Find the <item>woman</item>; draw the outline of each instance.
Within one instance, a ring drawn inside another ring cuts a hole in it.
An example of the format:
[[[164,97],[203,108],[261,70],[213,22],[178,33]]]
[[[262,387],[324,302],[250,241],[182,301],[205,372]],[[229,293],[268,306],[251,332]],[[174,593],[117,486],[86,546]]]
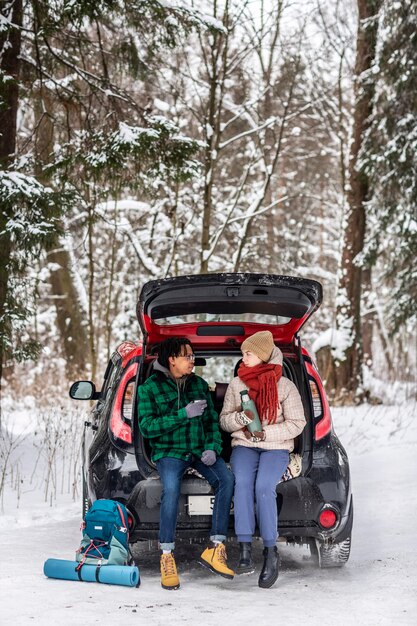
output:
[[[274,345],[272,333],[268,331],[260,331],[251,336],[242,343],[243,361],[238,370],[238,376],[233,379],[227,390],[220,418],[221,427],[232,434],[232,446],[231,465],[235,478],[234,504],[235,530],[240,546],[240,558],[236,573],[249,573],[253,571],[251,544],[257,520],[264,547],[264,562],[258,583],[260,587],[270,588],[278,578],[279,557],[276,544],[278,533],[278,518],[276,500],[276,487],[288,465],[289,453],[294,449],[294,438],[301,433],[306,423],[300,395],[295,385],[282,375],[283,356],[279,348]],[[242,411],[240,391],[248,390],[250,398],[254,400],[263,430],[252,433],[247,429],[254,417],[252,411]]]

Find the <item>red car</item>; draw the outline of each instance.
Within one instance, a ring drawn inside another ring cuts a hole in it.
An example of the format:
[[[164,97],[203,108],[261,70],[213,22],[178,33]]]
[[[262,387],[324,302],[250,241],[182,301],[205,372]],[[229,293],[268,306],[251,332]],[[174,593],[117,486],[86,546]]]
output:
[[[144,340],[140,343],[125,342],[118,347],[108,364],[101,389],[98,393],[91,381],[78,381],[71,386],[70,395],[73,399],[98,400],[85,427],[83,468],[83,512],[96,498],[110,498],[123,502],[131,513],[132,541],[158,538],[161,485],[155,466],[151,461],[149,444],[139,433],[136,402],[137,388],[151,373],[159,342],[170,336],[186,336],[191,340],[196,356],[195,371],[208,381],[216,410],[220,413],[227,384],[233,377],[241,357],[240,346],[246,338],[262,328],[270,330],[284,357],[283,374],[296,384],[303,402],[307,425],[296,441],[296,450],[302,460],[302,475],[277,485],[280,536],[288,541],[309,545],[322,567],[341,566],[349,559],[353,518],[353,505],[347,454],[333,429],[329,406],[317,368],[301,342],[298,332],[322,301],[322,287],[317,281],[302,278],[263,274],[222,273],[179,277],[150,281],[142,287],[137,308],[137,316]],[[209,533],[212,497],[210,485],[192,469],[184,477],[177,524],[178,537],[204,537]],[[231,450],[229,433],[223,433],[223,456],[228,462]],[[233,518],[231,513],[230,530],[233,534]]]

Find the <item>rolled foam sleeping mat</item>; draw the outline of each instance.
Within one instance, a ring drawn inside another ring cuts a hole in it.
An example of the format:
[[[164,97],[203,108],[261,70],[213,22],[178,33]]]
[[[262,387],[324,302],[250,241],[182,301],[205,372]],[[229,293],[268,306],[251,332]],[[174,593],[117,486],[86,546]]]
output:
[[[80,564],[76,561],[63,560],[50,558],[45,561],[43,570],[45,575],[50,578],[90,582],[96,582],[127,586],[139,586],[140,582],[139,570],[137,566],[130,566],[106,565],[99,567],[92,565],[85,564],[78,570],[75,568]]]

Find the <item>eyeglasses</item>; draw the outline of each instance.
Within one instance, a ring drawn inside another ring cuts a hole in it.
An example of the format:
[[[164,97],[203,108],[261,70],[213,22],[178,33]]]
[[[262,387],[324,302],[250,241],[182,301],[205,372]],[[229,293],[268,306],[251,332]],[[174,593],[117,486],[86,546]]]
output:
[[[185,355],[180,355],[184,358],[191,362],[194,362],[196,357],[195,356],[194,354],[189,354]]]

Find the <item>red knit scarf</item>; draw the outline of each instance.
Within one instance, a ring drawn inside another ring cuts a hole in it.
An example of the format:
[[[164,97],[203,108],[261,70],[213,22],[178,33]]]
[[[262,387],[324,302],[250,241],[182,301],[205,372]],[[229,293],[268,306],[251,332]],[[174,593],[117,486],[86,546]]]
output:
[[[261,421],[267,415],[269,424],[276,423],[279,405],[278,390],[278,382],[282,375],[282,366],[277,364],[264,363],[253,367],[246,367],[242,361],[238,371],[238,376],[246,385],[249,389],[249,397],[255,402]]]

